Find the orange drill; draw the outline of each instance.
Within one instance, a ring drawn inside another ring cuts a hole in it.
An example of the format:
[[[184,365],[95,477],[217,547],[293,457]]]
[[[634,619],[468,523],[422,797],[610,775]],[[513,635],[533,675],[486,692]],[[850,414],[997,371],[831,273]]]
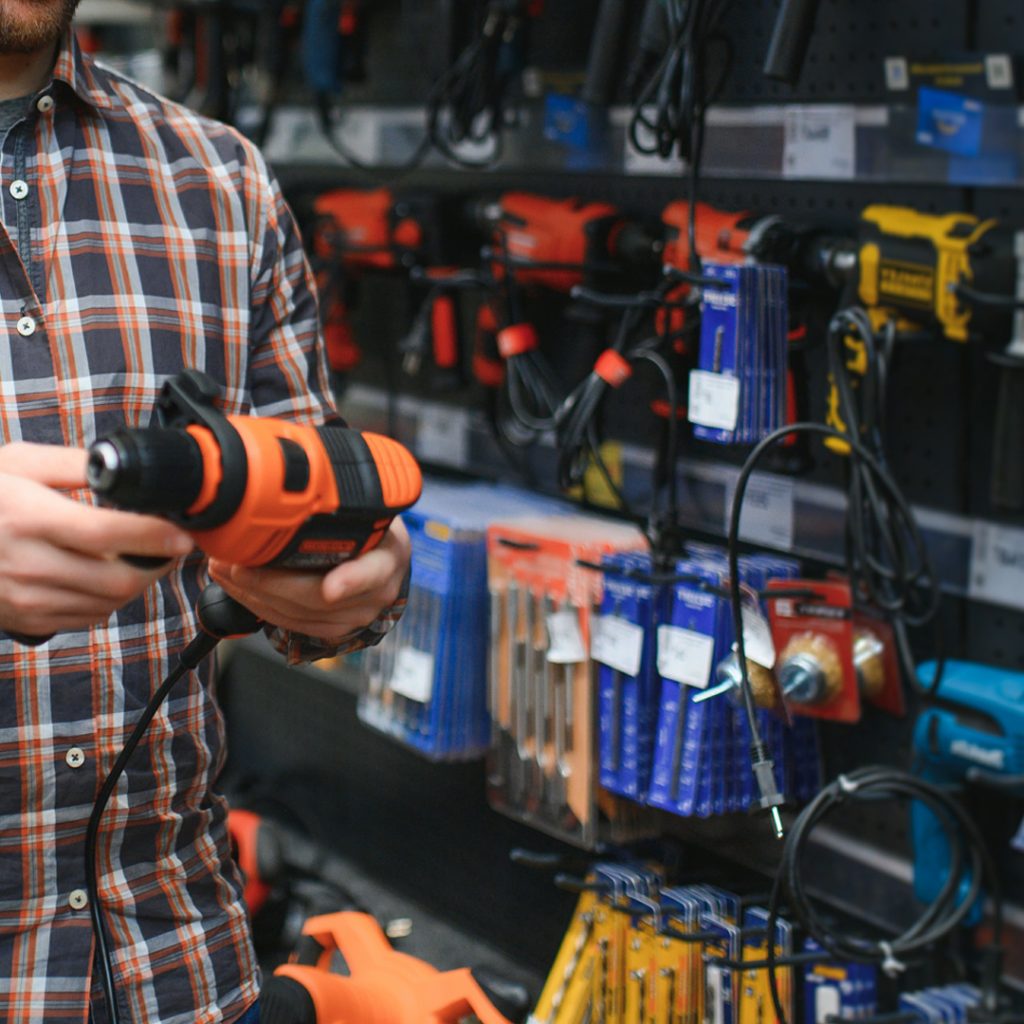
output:
[[[209,376],[189,369],[165,384],[156,404],[153,426],[123,429],[99,439],[89,449],[87,482],[106,504],[133,511],[163,515],[189,531],[206,554],[240,565],[318,569],[354,558],[378,545],[395,515],[412,506],[419,497],[422,481],[418,463],[402,445],[384,436],[331,425],[314,427],[271,418],[223,415],[214,405],[219,389]]]

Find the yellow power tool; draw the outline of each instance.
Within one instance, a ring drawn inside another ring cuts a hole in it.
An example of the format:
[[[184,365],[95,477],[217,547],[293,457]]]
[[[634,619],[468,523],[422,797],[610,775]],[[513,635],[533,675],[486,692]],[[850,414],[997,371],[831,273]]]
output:
[[[1013,230],[1005,224],[966,213],[932,214],[901,206],[871,205],[862,210],[857,241],[830,240],[820,260],[829,278],[844,286],[843,306],[858,305],[865,308],[876,336],[893,329],[898,337],[925,331],[959,342],[985,343],[993,360],[1001,367],[993,455],[992,500],[999,508],[1024,509],[1024,353],[1024,334],[1014,313],[1021,305],[1018,259],[1021,247]],[[870,370],[864,338],[849,334],[843,338],[843,362],[852,385]],[[828,424],[845,432],[836,380],[831,379],[826,415]],[[849,451],[840,440],[825,442],[838,451]]]

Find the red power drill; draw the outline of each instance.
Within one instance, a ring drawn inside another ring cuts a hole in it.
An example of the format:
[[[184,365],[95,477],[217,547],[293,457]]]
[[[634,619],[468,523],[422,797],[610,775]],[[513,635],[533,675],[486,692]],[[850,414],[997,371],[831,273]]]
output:
[[[359,275],[367,273],[409,273],[415,268],[430,267],[441,273],[452,263],[444,240],[451,234],[443,231],[446,204],[437,196],[395,194],[388,188],[372,190],[336,189],[318,196],[312,205],[316,218],[313,236],[313,250],[323,313],[323,331],[329,365],[336,374],[348,373],[359,364],[361,354],[348,317],[355,303]],[[426,309],[414,318],[414,329],[424,328],[423,343],[431,350],[435,366],[442,372],[457,376],[459,360],[458,324],[453,298],[443,291],[431,291]]]
[[[97,440],[89,449],[87,480],[106,505],[167,517],[192,534],[198,546],[209,555],[240,565],[320,569],[354,558],[378,545],[395,515],[412,506],[419,497],[422,481],[417,462],[403,446],[387,437],[331,425],[315,427],[272,418],[223,415],[214,404],[220,392],[214,380],[199,372],[188,370],[165,384],[157,400],[153,425],[146,428],[124,428]]]

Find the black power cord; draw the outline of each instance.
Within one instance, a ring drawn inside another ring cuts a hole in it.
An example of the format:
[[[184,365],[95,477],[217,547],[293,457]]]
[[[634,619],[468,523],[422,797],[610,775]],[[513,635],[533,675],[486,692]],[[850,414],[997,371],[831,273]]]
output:
[[[525,30],[526,13],[523,4],[514,0],[490,0],[479,16],[479,32],[447,69],[431,90],[426,102],[427,141],[449,162],[466,169],[489,169],[502,158],[508,94],[516,76],[514,62],[503,58],[502,50],[514,45]],[[470,157],[458,152],[458,147],[464,143],[491,147],[483,157]]]
[[[630,143],[638,152],[667,159],[676,153],[687,163],[689,175],[688,243],[691,269],[699,270],[700,258],[696,244],[696,211],[707,108],[720,94],[731,69],[733,54],[732,44],[719,30],[732,0],[664,0],[662,17],[668,43],[661,60],[638,89],[628,129]],[[715,43],[723,52],[722,64],[716,82],[708,84],[707,55]]]
[[[982,892],[982,880],[987,878],[992,905],[993,951],[1000,951],[1003,925],[1003,893],[994,861],[975,822],[950,792],[915,775],[885,766],[871,765],[838,777],[808,804],[794,822],[787,837],[769,901],[767,960],[771,994],[778,1024],[788,1024],[779,990],[774,936],[783,894],[790,910],[808,934],[836,958],[858,962],[881,962],[883,969],[898,973],[905,966],[900,958],[920,955],[950,934],[966,919]],[[812,832],[830,813],[856,803],[893,799],[917,800],[926,805],[941,823],[951,854],[950,871],[938,895],[902,933],[887,940],[869,939],[840,932],[821,914],[807,894],[803,869]],[[965,869],[971,882],[962,895],[959,891]]]
[[[870,604],[882,611],[892,623],[902,670],[916,691],[934,695],[941,681],[945,659],[941,624],[937,617],[942,595],[918,527],[907,503],[881,494],[873,476],[862,460],[852,459],[847,476],[848,510],[846,536],[846,560],[855,599],[866,598]],[[827,339],[828,370],[837,389],[840,417],[846,428],[845,442],[855,436],[885,466],[885,424],[886,388],[889,366],[897,339],[895,324],[890,321],[878,339],[867,311],[857,306],[839,311],[829,324]],[[933,622],[937,669],[928,687],[918,679],[907,633],[908,627],[920,627]],[[860,377],[859,398],[855,394],[845,355],[846,341],[851,338],[863,345],[865,373]]]
[[[200,664],[224,638],[250,634],[259,628],[260,622],[246,609],[231,598],[215,583],[206,588],[200,596],[197,611],[203,629],[179,655],[178,663],[168,674],[145,707],[103,783],[97,796],[87,825],[84,854],[86,882],[89,899],[90,916],[97,946],[102,985],[110,1024],[121,1024],[113,972],[113,961],[98,889],[97,843],[100,821],[112,795],[129,761],[157,712],[176,683]]]

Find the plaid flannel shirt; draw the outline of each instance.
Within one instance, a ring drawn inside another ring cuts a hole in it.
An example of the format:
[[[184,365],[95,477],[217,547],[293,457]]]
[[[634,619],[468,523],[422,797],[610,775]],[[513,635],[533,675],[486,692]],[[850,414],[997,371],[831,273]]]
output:
[[[226,413],[257,413],[318,423],[334,415],[318,339],[317,309],[309,271],[290,212],[260,154],[234,131],[158,97],[87,59],[69,36],[59,51],[51,82],[33,98],[26,117],[11,129],[0,150],[0,312],[6,337],[0,348],[0,444],[21,440],[80,446],[121,425],[145,425],[162,382],[187,366],[202,369],[221,383]],[[4,1022],[85,1022],[91,999],[96,1021],[106,1017],[93,964],[94,946],[85,894],[82,840],[97,791],[143,707],[194,632],[193,605],[206,580],[204,559],[197,552],[104,624],[25,648],[0,635],[0,1013]],[[179,683],[155,718],[104,815],[99,843],[99,888],[112,941],[122,1019],[170,1024],[212,1024],[235,1021],[258,995],[257,968],[225,827],[226,803],[210,789],[224,759],[223,725],[206,665]],[[400,613],[402,601],[366,630],[333,647],[276,631],[271,638],[293,663],[378,640]]]

